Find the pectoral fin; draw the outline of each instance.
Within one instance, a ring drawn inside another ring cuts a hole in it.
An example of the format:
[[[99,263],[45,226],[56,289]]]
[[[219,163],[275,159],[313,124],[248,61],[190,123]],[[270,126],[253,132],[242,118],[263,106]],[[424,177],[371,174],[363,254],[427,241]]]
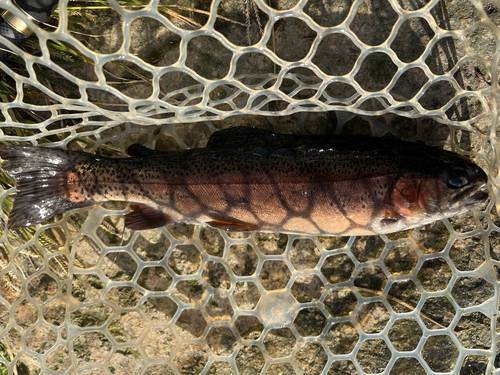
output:
[[[125,216],[125,227],[131,230],[145,230],[152,229],[164,226],[175,222],[172,218],[162,211],[159,210],[145,204],[134,204],[129,207],[133,210]]]
[[[380,223],[384,226],[386,226],[396,222],[404,218],[400,215],[394,208],[390,206],[386,206],[384,212],[381,216],[380,219]]]
[[[258,231],[259,229],[260,228],[252,224],[236,221],[215,220],[211,220],[211,221],[205,223],[208,225],[215,228],[223,230],[234,231]]]

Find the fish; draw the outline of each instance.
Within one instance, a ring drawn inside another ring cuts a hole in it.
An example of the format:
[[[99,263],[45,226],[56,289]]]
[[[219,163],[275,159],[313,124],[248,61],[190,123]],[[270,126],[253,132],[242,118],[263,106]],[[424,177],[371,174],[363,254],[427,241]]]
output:
[[[252,127],[235,127],[213,132],[205,147],[169,152],[159,152],[140,145],[130,145],[125,158],[109,158],[83,152],[75,152],[50,148],[0,145],[1,167],[15,179],[17,192],[6,226],[11,229],[35,225],[71,209],[89,206],[108,201],[130,201],[130,212],[125,215],[125,227],[131,230],[148,230],[176,223],[206,225],[223,230],[273,232],[296,234],[344,236],[385,234],[413,228],[466,212],[486,200],[489,194],[482,190],[488,180],[486,173],[466,157],[422,144],[393,139],[346,135],[314,135],[280,134]]]

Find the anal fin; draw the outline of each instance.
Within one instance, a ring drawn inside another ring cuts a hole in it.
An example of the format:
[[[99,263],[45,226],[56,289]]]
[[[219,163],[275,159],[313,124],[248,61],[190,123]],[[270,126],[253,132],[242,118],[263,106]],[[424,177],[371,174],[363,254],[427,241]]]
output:
[[[205,223],[214,228],[231,231],[241,231],[239,232],[248,231],[258,231],[261,229],[255,225],[247,223],[236,221],[219,220],[215,219]]]
[[[125,216],[125,228],[132,230],[145,230],[152,229],[164,226],[175,222],[171,217],[162,211],[145,204],[134,204],[129,207],[133,210]]]

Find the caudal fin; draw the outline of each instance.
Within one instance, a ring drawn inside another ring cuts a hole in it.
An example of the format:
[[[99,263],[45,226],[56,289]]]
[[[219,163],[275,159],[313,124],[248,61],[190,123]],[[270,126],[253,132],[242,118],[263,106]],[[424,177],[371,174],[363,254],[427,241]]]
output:
[[[15,179],[18,192],[16,196],[13,208],[9,215],[8,228],[12,229],[34,225],[42,222],[70,209],[92,205],[92,201],[87,200],[74,202],[64,198],[64,188],[67,182],[67,171],[80,162],[91,162],[95,160],[94,155],[39,147],[27,147],[4,145],[0,145],[0,158],[4,160],[1,167]]]

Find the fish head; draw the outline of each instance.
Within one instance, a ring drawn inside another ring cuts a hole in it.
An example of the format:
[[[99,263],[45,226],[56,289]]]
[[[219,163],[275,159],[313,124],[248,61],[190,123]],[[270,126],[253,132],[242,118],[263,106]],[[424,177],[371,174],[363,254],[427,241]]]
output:
[[[419,167],[401,176],[396,183],[394,188],[390,195],[390,204],[400,216],[414,225],[419,224],[425,224],[465,212],[485,201],[488,197],[488,193],[479,189],[484,187],[488,180],[486,173],[478,166],[463,156],[442,150],[436,150],[422,160]]]
[[[488,193],[479,189],[485,186],[488,180],[486,173],[480,167],[466,159],[456,155],[454,162],[448,163],[444,163],[442,173],[422,179],[419,195],[419,201],[421,206],[427,214],[432,214],[441,213],[443,217],[447,217],[467,211],[488,199]]]

